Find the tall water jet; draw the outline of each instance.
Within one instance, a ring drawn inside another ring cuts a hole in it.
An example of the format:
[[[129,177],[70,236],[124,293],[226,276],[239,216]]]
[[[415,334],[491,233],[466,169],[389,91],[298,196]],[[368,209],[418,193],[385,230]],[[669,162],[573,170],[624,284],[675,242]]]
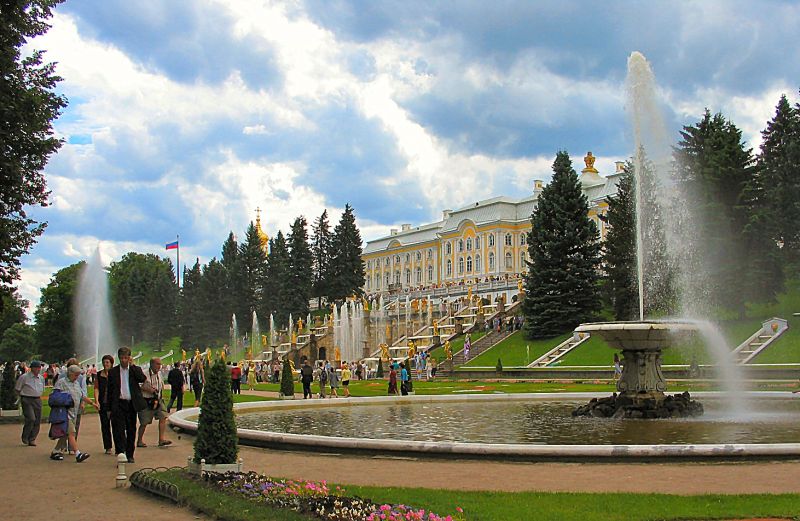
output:
[[[261,358],[261,338],[260,327],[256,311],[254,309],[252,316],[251,341],[250,352],[250,356],[251,360],[254,357]]]
[[[118,346],[113,326],[109,297],[108,278],[107,273],[103,266],[98,247],[83,267],[79,276],[77,293],[74,305],[74,316],[76,355],[81,360],[93,358],[97,367],[100,367],[100,359],[103,354],[114,354]]]
[[[269,323],[269,337],[270,349],[273,353],[274,357],[274,351],[277,344],[276,328],[275,327],[274,315],[270,312]]]
[[[230,347],[233,353],[235,359],[240,358],[238,336],[238,325],[235,313],[231,317],[230,340]]]

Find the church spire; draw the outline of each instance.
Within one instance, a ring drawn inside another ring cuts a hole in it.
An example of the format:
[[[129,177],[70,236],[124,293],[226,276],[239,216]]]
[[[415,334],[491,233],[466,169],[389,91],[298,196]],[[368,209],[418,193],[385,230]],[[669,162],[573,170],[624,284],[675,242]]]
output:
[[[267,234],[263,230],[261,226],[260,214],[261,212],[260,207],[256,207],[256,224],[255,224],[257,235],[258,233],[260,245],[265,254],[268,254],[269,246],[269,238]]]

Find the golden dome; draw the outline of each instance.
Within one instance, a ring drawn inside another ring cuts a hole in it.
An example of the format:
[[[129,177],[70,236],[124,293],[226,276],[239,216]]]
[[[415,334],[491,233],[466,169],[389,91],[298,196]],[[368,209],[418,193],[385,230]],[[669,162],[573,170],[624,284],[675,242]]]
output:
[[[269,245],[269,237],[263,230],[261,226],[260,217],[261,208],[257,208],[256,211],[257,214],[255,228],[256,226],[256,231],[259,237],[259,241],[262,249],[264,253],[268,253]]]

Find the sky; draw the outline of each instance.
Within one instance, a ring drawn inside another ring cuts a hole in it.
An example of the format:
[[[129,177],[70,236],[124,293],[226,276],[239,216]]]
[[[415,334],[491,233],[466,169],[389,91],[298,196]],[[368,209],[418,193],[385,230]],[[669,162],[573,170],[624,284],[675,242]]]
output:
[[[800,4],[795,2],[718,0],[686,1],[477,1],[213,0],[147,0],[68,0],[56,9],[50,31],[32,42],[27,50],[43,49],[63,80],[58,87],[70,104],[53,126],[65,144],[45,168],[51,205],[30,210],[34,218],[49,223],[45,233],[24,259],[19,292],[35,306],[54,271],[90,256],[98,246],[106,264],[131,251],[174,257],[164,246],[180,235],[181,264],[218,257],[229,230],[241,237],[259,207],[265,232],[272,236],[302,214],[311,224],[326,208],[334,225],[347,202],[354,207],[364,241],[377,238],[402,223],[423,224],[439,219],[443,210],[500,195],[521,198],[530,194],[534,179],[549,180],[556,151],[567,150],[579,171],[586,151],[592,150],[601,174],[613,172],[613,162],[630,157],[633,147],[625,94],[626,60],[633,50],[643,52],[654,70],[662,112],[676,141],[680,127],[697,122],[706,108],[724,114],[740,128],[748,145],[756,149],[781,93],[797,102],[800,83]]]

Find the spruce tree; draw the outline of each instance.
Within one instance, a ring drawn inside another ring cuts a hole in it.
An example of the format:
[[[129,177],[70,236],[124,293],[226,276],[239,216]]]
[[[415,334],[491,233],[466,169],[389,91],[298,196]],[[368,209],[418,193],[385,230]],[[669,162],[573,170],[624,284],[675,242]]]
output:
[[[260,316],[264,316],[266,309],[264,305],[265,288],[267,276],[267,255],[261,247],[261,240],[253,223],[251,222],[246,232],[244,242],[240,245],[238,257],[242,286],[241,291],[242,297],[243,311],[247,316],[242,318],[239,323],[250,329],[252,322],[252,314],[255,310]]]
[[[608,288],[616,320],[634,320],[638,318],[638,288],[637,281],[634,177],[631,170],[626,169],[617,186],[616,195],[609,197],[609,207],[606,215],[608,230],[603,247],[603,261],[608,280]]]
[[[743,274],[747,273],[749,257],[757,253],[744,250],[743,245],[745,228],[750,218],[745,196],[755,172],[751,150],[744,147],[740,130],[720,113],[712,115],[707,109],[702,119],[694,125],[685,126],[681,132],[681,139],[674,152],[677,177],[682,182],[690,204],[697,217],[694,223],[697,228],[696,250],[702,261],[689,261],[699,266],[695,271],[707,277],[698,287],[683,289],[689,292],[685,297],[694,299],[693,307],[711,308],[721,306],[737,312],[743,317],[746,294]],[[688,312],[705,311],[701,309],[687,309]]]
[[[274,313],[276,322],[280,324],[284,324],[288,318],[288,285],[287,281],[289,277],[289,253],[286,241],[282,231],[278,231],[273,239],[270,240],[270,251],[268,259],[267,298],[267,302],[268,312]]]
[[[322,309],[322,303],[323,297],[328,297],[331,277],[331,269],[332,237],[326,209],[322,214],[315,221],[313,227],[313,237],[312,250],[314,279],[313,286],[313,296],[318,299],[318,308]]]
[[[200,313],[201,311],[201,302],[199,296],[199,286],[202,275],[200,262],[198,258],[190,270],[184,267],[183,282],[183,286],[181,289],[181,296],[179,300],[179,311],[178,309],[180,334],[184,346],[191,347],[199,347],[203,345],[200,329],[201,325]]]
[[[225,267],[216,258],[212,258],[210,262],[203,267],[203,271],[199,286],[199,301],[202,345],[219,345],[228,341],[230,318],[226,311],[218,304],[224,300],[227,290],[227,273]]]
[[[532,229],[528,238],[528,245],[530,261],[525,281],[526,291],[523,307],[526,335],[531,338],[543,338],[555,336],[574,329],[578,324],[593,319],[600,307],[599,291],[597,286],[600,248],[598,232],[595,224],[588,216],[588,199],[582,192],[578,176],[573,168],[568,154],[562,151],[558,153],[553,165],[554,174],[552,182],[544,188],[538,199],[538,204],[532,215]]]
[[[779,101],[773,118],[762,133],[762,141],[758,163],[761,184],[764,191],[763,210],[761,217],[771,229],[771,236],[782,245],[782,253],[785,263],[791,265],[800,263],[800,172],[800,105],[792,107],[784,94]]]
[[[334,230],[332,241],[332,257],[331,264],[330,295],[331,299],[340,301],[351,295],[362,295],[365,275],[364,265],[361,258],[362,252],[362,242],[359,230],[356,225],[353,208],[347,204],[340,220]]]
[[[239,257],[239,245],[232,231],[229,234],[222,246],[221,257],[220,261],[226,270],[227,278],[227,291],[222,303],[229,321],[234,313],[237,316],[239,321],[246,320],[247,308],[243,298],[245,284],[242,276],[242,272]]]
[[[198,419],[198,429],[194,444],[194,462],[199,463],[204,459],[207,464],[233,464],[237,462],[238,448],[238,440],[233,410],[230,372],[222,360],[216,360],[213,365],[205,370],[206,381],[202,397],[200,415]]]
[[[305,218],[301,216],[295,219],[288,237],[288,273],[285,286],[286,305],[287,311],[295,317],[305,317],[309,311],[309,302],[311,295],[313,280],[312,264],[313,260],[308,241]]]
[[[281,375],[280,393],[285,397],[294,396],[294,381],[291,366],[288,357],[284,360]]]

